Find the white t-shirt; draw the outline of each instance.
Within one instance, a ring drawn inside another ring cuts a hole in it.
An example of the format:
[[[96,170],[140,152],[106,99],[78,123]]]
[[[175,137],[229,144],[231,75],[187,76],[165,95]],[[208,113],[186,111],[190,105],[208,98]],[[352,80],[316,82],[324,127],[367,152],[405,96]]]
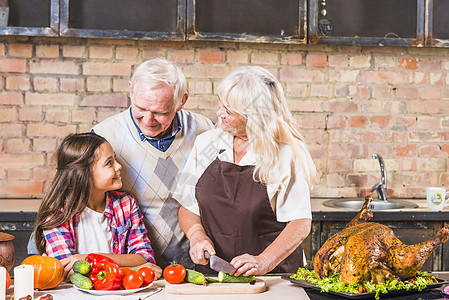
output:
[[[108,221],[104,214],[95,211],[86,206],[86,207],[80,215],[79,223],[76,229],[77,231],[76,248],[77,253],[81,254],[98,253],[113,253],[113,238],[109,226]]]
[[[210,163],[218,157],[221,161],[233,163],[233,136],[219,128],[207,131],[198,136],[193,147],[182,173],[180,174],[177,187],[173,197],[184,207],[197,215],[200,215],[198,204],[195,195],[195,187],[197,182]],[[300,166],[295,166],[292,161],[292,153],[289,146],[285,146],[280,150],[279,183],[267,185],[267,192],[271,206],[279,222],[286,222],[298,219],[312,219],[311,212],[310,193],[304,173]],[[249,165],[255,165],[256,160],[251,150],[249,150],[238,164],[242,166]]]

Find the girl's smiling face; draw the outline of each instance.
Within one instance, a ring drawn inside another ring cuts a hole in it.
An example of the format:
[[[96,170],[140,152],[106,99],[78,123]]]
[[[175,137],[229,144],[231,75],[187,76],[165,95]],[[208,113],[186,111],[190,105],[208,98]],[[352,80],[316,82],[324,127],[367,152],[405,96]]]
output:
[[[223,130],[235,136],[240,137],[246,137],[246,125],[247,121],[245,117],[240,115],[237,113],[231,111],[225,107],[220,99],[218,101],[218,109],[216,113],[217,117],[220,119],[221,123],[220,125]]]
[[[122,167],[116,160],[114,151],[109,143],[103,143],[96,151],[97,160],[92,166],[91,170],[92,178],[92,194],[104,193],[108,191],[116,190],[122,188],[122,183],[120,173]]]

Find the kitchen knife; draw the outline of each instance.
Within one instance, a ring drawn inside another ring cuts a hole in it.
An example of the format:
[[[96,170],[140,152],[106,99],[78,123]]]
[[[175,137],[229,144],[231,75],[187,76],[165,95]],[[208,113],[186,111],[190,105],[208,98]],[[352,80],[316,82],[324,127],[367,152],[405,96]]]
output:
[[[213,270],[218,272],[223,271],[227,273],[231,273],[236,270],[235,269],[232,264],[231,264],[225,260],[215,255],[210,255],[206,250],[204,253],[205,258],[210,260],[210,268]]]

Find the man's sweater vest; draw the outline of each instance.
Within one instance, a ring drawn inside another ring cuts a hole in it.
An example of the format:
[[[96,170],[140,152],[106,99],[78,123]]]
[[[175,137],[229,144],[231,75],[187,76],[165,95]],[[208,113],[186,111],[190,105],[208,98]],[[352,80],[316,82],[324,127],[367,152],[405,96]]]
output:
[[[176,187],[175,182],[179,172],[183,169],[194,142],[196,136],[209,129],[213,128],[212,122],[205,117],[195,113],[182,110],[178,112],[182,128],[176,135],[174,141],[166,152],[160,151],[146,141],[142,141],[131,117],[129,108],[123,112],[108,118],[93,127],[93,131],[106,138],[114,150],[118,161],[122,166],[121,174],[123,185],[121,190],[131,193],[137,200],[144,219],[156,258],[157,264],[162,267],[175,260],[180,264],[192,265],[188,252],[189,243],[178,224],[178,214],[179,204],[171,196]]]

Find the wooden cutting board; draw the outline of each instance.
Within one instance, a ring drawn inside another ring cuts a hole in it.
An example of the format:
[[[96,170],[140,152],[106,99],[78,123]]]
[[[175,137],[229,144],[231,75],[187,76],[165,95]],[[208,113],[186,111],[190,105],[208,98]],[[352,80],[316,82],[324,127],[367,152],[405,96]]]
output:
[[[168,293],[184,295],[205,294],[253,294],[260,293],[266,290],[265,281],[259,278],[255,278],[255,284],[243,283],[209,283],[207,286],[197,285],[190,283],[186,283],[174,284],[166,283],[165,288]]]

